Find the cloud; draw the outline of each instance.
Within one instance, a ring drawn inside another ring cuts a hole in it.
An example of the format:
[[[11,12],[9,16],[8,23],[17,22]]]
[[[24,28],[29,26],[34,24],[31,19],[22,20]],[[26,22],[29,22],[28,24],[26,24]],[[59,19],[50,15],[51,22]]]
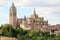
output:
[[[9,18],[9,15],[5,13],[5,14],[0,12],[0,25],[3,24],[8,23],[9,19],[8,21]]]
[[[9,4],[9,0],[0,0],[0,10],[5,9],[3,8],[7,5],[6,4],[8,5]]]
[[[24,7],[46,7],[50,6],[48,7],[53,6],[51,7],[56,6],[60,6],[60,0],[17,0],[19,1],[15,0],[14,1],[17,6]]]
[[[60,6],[60,0],[12,0],[14,1],[10,0],[0,0],[0,6],[2,6],[6,4],[10,4],[8,3],[12,4],[10,3],[14,2],[16,6],[23,7],[51,7]]]
[[[52,14],[52,12],[56,11],[56,9],[51,7],[39,7],[41,8],[36,8],[37,13],[39,14],[43,14],[47,16],[51,14]]]
[[[2,6],[9,2],[9,0],[0,0],[0,6]]]
[[[36,11],[38,15],[42,17],[42,16],[49,21],[49,24],[60,24],[60,7],[39,7],[41,8],[36,8]]]

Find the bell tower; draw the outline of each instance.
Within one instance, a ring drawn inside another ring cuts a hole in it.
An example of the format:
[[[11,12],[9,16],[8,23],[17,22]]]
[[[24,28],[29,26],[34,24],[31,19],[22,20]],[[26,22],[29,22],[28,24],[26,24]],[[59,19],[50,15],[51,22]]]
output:
[[[10,25],[13,25],[11,26],[16,27],[17,23],[16,25],[17,21],[16,13],[16,9],[14,3],[12,3],[12,6],[10,8],[10,12],[9,21]]]

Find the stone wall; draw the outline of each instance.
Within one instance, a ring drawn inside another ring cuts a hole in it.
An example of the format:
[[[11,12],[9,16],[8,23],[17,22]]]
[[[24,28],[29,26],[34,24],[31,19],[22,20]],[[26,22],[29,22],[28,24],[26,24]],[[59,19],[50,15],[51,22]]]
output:
[[[16,38],[6,37],[4,37],[0,36],[0,40],[18,40]]]

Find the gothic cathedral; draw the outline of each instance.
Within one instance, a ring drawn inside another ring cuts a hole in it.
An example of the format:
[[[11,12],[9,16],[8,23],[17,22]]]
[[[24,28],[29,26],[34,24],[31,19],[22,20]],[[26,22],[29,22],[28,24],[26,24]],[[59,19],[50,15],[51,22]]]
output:
[[[14,27],[16,27],[18,25],[25,30],[34,29],[39,29],[43,26],[48,26],[48,19],[46,22],[43,17],[38,17],[38,14],[37,16],[35,8],[31,16],[27,18],[26,17],[25,15],[24,18],[20,18],[18,19],[16,15],[18,14],[16,14],[17,12],[16,8],[13,2],[12,5],[10,9],[10,13],[9,20],[9,24],[10,24]]]

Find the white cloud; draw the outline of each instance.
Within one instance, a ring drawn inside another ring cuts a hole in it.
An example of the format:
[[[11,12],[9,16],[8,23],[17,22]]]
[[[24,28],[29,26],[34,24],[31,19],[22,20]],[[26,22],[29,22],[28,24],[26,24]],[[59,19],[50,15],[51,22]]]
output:
[[[45,3],[50,4],[56,4],[60,2],[60,0],[43,0]]]
[[[51,6],[60,6],[60,0],[13,0],[15,2],[16,6],[23,7],[37,7],[44,6],[42,7]],[[0,0],[0,6],[2,6],[6,4],[7,2],[7,4],[12,3],[12,0],[4,0]]]
[[[43,16],[46,20],[47,18],[49,22],[51,24],[60,24],[60,7],[56,8],[58,7],[39,7],[41,8],[36,8],[36,11],[39,16]]]
[[[8,18],[9,20],[9,15],[5,13],[4,15],[4,13],[0,13],[0,25],[3,24],[8,23],[9,22]]]
[[[60,5],[60,0],[17,0],[19,1],[15,0],[13,1],[15,2],[17,6],[26,7],[34,7],[47,6],[60,6],[59,3]]]
[[[3,5],[9,2],[9,0],[0,0],[0,5]]]
[[[60,7],[40,7],[38,8],[39,7],[36,8],[37,12],[39,12],[45,14],[52,14],[52,12],[60,11]]]
[[[5,7],[6,3],[8,6],[9,0],[0,0],[0,10],[1,10]]]

